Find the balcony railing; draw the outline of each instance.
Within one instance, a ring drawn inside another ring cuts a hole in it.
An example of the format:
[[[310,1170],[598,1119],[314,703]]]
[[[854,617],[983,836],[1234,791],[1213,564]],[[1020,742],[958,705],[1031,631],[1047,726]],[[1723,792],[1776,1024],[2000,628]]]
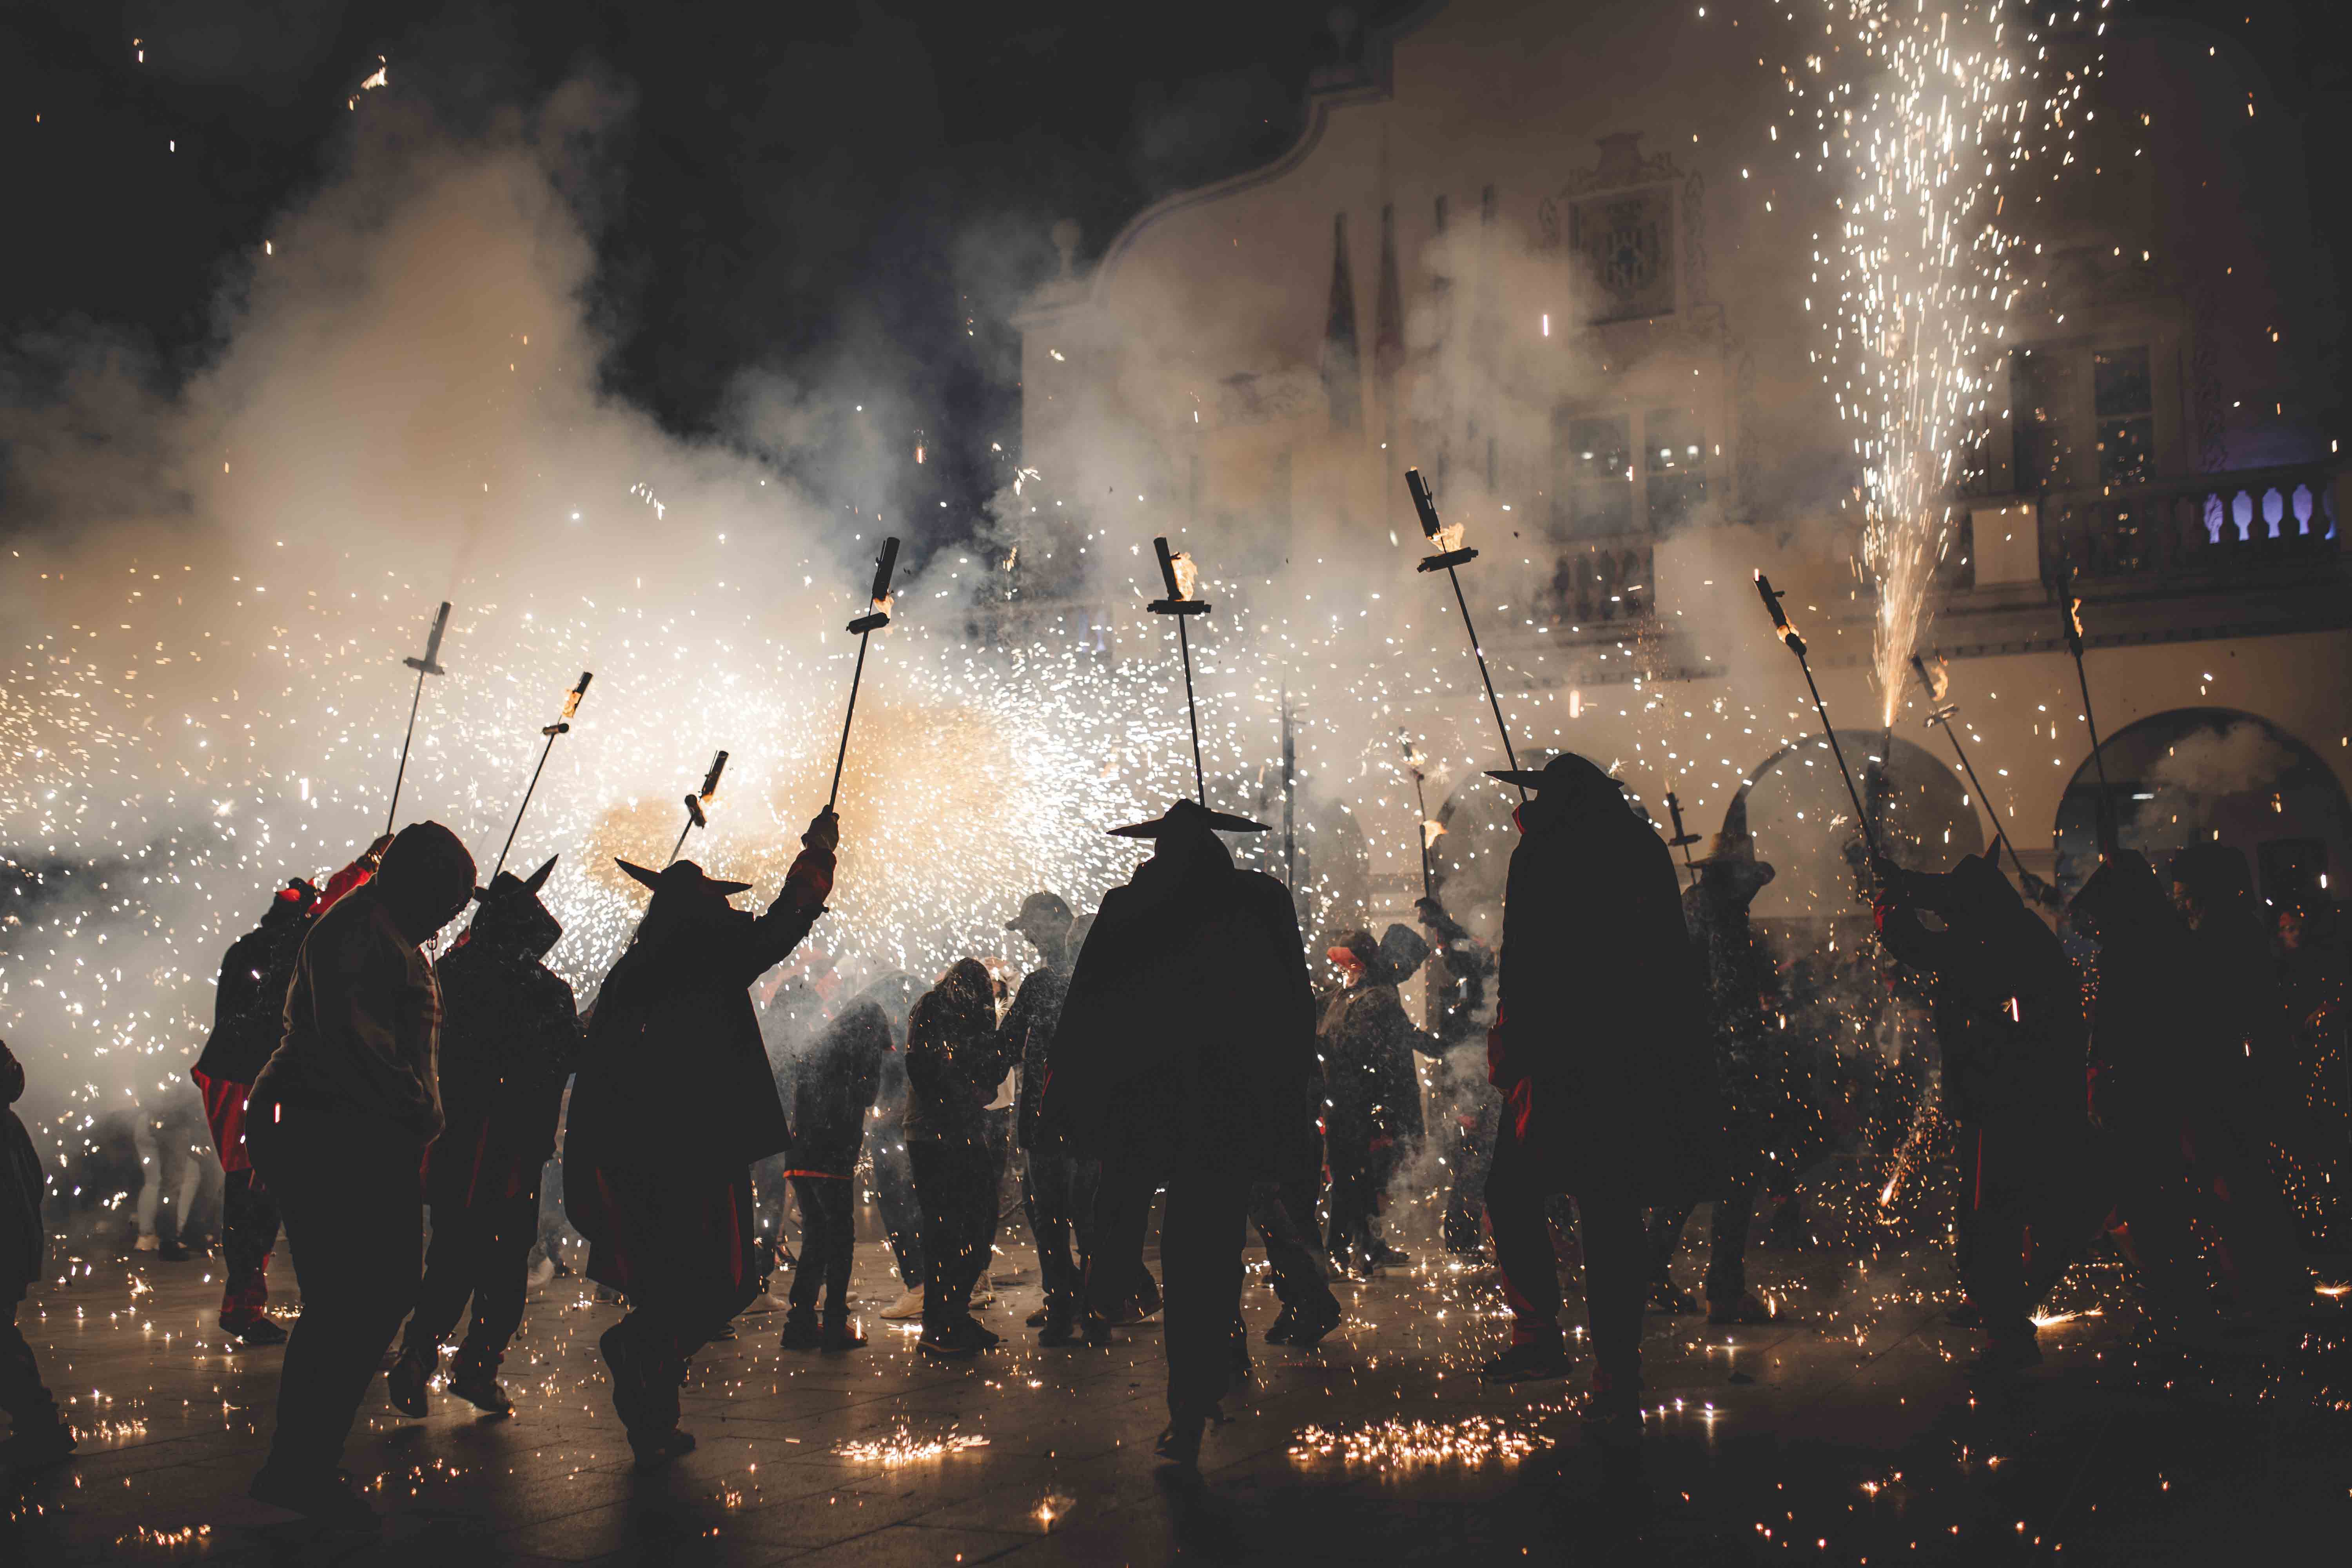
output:
[[[2147,485],[2094,491],[2046,492],[2038,500],[2042,569],[2044,581],[2055,585],[2068,574],[2090,581],[2142,580],[2150,584],[2242,581],[2251,578],[2300,575],[2335,562],[2338,554],[2337,466],[2326,462],[2190,476]]]
[[[1538,590],[1534,617],[1538,623],[1588,626],[1633,619],[1647,615],[1655,598],[1654,537],[1644,532],[1570,542],[1559,545],[1551,579]]]

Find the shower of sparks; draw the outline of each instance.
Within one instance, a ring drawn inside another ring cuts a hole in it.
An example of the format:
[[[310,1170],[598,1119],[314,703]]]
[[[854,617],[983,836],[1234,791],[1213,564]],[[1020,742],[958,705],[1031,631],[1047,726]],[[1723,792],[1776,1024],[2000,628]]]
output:
[[[1389,1420],[1348,1431],[1334,1431],[1314,1425],[1302,1429],[1289,1449],[1292,1460],[1303,1464],[1334,1458],[1348,1465],[1367,1465],[1384,1469],[1443,1464],[1473,1466],[1516,1462],[1540,1448],[1553,1447],[1553,1439],[1484,1416],[1471,1416],[1447,1423]]]
[[[938,1459],[951,1454],[990,1446],[987,1436],[951,1431],[939,1437],[917,1438],[903,1422],[892,1435],[879,1439],[846,1442],[833,1448],[835,1457],[859,1463],[877,1463],[887,1467]]]
[[[1879,588],[1874,654],[1886,725],[1900,709],[1904,669],[1921,636],[1931,579],[1956,542],[1956,491],[1993,422],[2007,312],[2023,289],[2017,225],[2031,205],[2023,191],[2046,186],[2071,165],[2076,110],[2100,64],[2095,41],[2087,58],[2062,64],[2015,0],[1992,0],[1929,13],[1921,0],[1822,0],[1834,49],[1821,47],[1783,72],[1790,94],[1813,108],[1816,135],[1789,138],[1795,160],[1822,172],[1843,162],[1847,178],[1835,228],[1812,253],[1815,265],[1835,280],[1823,289],[1825,347],[1817,356],[1843,417],[1860,424],[1852,447],[1863,465],[1865,495],[1862,558]]]

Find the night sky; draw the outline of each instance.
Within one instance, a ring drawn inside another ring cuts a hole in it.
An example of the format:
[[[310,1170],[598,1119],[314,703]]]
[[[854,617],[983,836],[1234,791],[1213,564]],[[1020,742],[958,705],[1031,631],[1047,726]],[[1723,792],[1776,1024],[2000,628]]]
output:
[[[593,307],[612,342],[604,382],[682,435],[726,437],[729,391],[747,369],[839,387],[866,376],[910,396],[938,456],[909,509],[958,533],[1001,482],[1018,422],[1017,339],[1004,317],[1055,263],[1047,231],[1058,216],[1079,219],[1089,255],[1153,197],[1265,162],[1297,136],[1307,73],[1339,52],[1326,4],[1208,0],[1176,12],[1072,3],[961,7],[868,4],[843,7],[274,0],[204,3],[16,0],[0,12],[0,165],[8,168],[12,243],[0,302],[0,397],[41,400],[39,362],[13,350],[39,333],[112,334],[155,354],[160,377],[182,375],[218,348],[221,310],[277,211],[335,174],[352,128],[348,100],[384,56],[393,92],[423,99],[444,122],[464,130],[585,75],[624,93],[632,107],[588,160],[593,178],[572,195],[599,239]],[[2140,13],[2190,16],[2242,40],[2305,130],[2323,238],[2346,256],[2339,145],[2352,89],[2329,6],[2256,1],[2152,0]],[[1392,0],[1356,8],[1370,22],[1412,9]]]

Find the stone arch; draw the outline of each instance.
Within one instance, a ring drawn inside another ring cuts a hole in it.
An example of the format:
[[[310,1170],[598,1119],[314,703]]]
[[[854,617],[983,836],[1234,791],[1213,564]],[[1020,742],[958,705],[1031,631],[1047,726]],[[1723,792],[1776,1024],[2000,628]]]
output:
[[[1774,865],[1777,875],[1751,907],[1757,919],[1781,923],[1828,921],[1862,912],[1854,871],[1849,868],[1847,844],[1860,852],[1853,805],[1827,741],[1811,735],[1773,752],[1747,774],[1725,810],[1724,835],[1754,838],[1759,858]],[[1837,742],[1878,822],[1883,849],[1906,868],[1943,870],[1964,854],[1980,853],[1989,838],[1968,785],[1940,758],[1915,742],[1876,731],[1837,731]]]
[[[2102,740],[2096,759],[2085,756],[2062,797],[2053,826],[2057,886],[2071,895],[2096,865],[2096,823],[2102,763],[2120,841],[2162,868],[2170,854],[2192,842],[2221,842],[2243,852],[2259,892],[2274,903],[2310,891],[2338,899],[2347,862],[2352,862],[2352,805],[2328,763],[2302,741],[2259,715],[2225,708],[2196,707],[2152,714]]]

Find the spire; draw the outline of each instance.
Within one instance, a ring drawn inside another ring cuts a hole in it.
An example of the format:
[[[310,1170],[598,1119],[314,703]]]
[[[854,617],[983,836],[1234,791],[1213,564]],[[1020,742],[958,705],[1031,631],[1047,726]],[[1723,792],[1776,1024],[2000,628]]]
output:
[[[1335,215],[1333,271],[1321,370],[1323,383],[1329,401],[1331,427],[1335,432],[1358,430],[1362,414],[1356,310],[1345,212]]]
[[[1402,362],[1404,344],[1393,205],[1384,205],[1381,210],[1380,265],[1375,308],[1374,368],[1376,375],[1384,382],[1392,377]]]

